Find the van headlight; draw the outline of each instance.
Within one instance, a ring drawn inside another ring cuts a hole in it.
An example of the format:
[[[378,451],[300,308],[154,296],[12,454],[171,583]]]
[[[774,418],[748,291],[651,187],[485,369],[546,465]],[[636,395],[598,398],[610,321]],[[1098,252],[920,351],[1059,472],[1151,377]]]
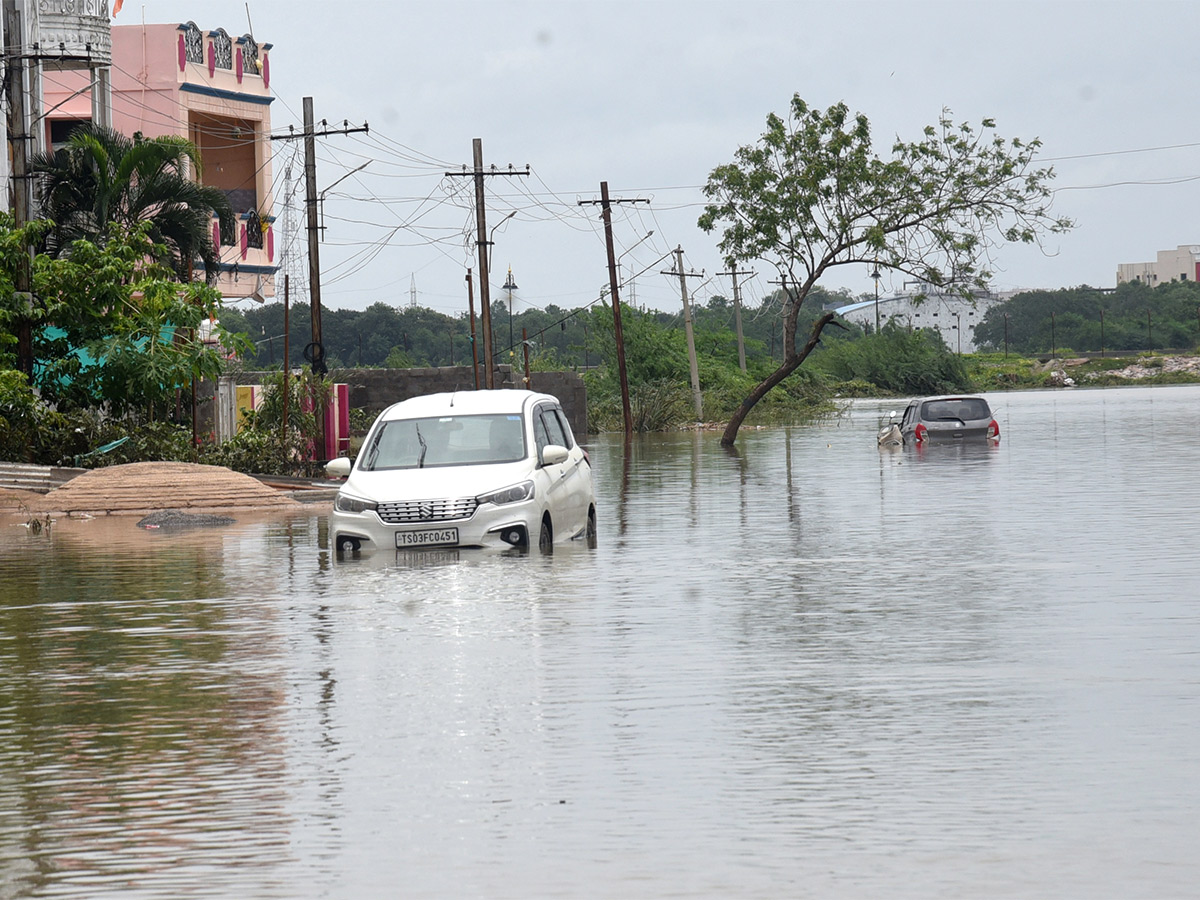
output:
[[[370,510],[377,510],[378,503],[361,499],[339,492],[336,496],[334,502],[335,509],[342,512],[359,513]]]
[[[531,499],[534,495],[534,482],[530,480],[518,484],[485,494],[479,495],[476,499],[479,504],[489,503],[500,505],[515,503]]]

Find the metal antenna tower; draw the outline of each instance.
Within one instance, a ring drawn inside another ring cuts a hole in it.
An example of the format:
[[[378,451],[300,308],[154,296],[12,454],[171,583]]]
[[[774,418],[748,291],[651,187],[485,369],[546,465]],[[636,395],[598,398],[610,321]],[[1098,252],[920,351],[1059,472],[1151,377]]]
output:
[[[297,227],[296,212],[294,204],[295,192],[300,182],[298,177],[293,184],[291,164],[285,169],[284,183],[284,213],[281,267],[284,273],[289,276],[293,302],[307,302],[308,292],[306,278],[307,268],[300,252],[300,232]]]

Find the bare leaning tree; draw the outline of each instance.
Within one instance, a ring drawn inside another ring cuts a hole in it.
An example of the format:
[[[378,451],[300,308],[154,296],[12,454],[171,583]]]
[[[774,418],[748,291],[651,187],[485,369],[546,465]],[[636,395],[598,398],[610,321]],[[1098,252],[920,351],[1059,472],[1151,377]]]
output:
[[[978,128],[955,123],[944,113],[937,126],[927,126],[920,142],[894,142],[889,160],[873,153],[868,119],[839,103],[823,111],[809,107],[798,95],[793,97],[787,119],[772,113],[758,142],[737,149],[735,161],[712,170],[704,189],[709,201],[698,223],[707,233],[721,228],[719,247],[730,266],[760,260],[775,267],[783,284],[783,363],[753,389],[735,412],[722,436],[722,445],[732,445],[747,414],[772,389],[803,364],[834,317],[830,311],[817,318],[803,347],[796,348],[797,315],[813,287],[833,267],[866,264],[902,272],[933,286],[968,296],[991,278],[987,266],[992,249],[1005,242],[1037,243],[1045,234],[1066,232],[1074,223],[1050,213],[1052,169],[1033,166],[1041,141],[1006,140],[995,134],[994,121],[985,118]]]

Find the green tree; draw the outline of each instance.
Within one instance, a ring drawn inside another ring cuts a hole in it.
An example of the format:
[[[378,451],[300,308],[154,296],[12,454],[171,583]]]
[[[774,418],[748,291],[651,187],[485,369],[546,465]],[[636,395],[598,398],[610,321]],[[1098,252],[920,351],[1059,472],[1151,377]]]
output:
[[[218,315],[220,298],[216,290],[199,282],[182,285],[171,279],[169,270],[154,262],[155,249],[149,237],[150,223],[141,223],[131,230],[110,225],[99,244],[80,239],[73,242],[68,253],[56,258],[41,254],[32,259],[33,304],[18,298],[12,290],[13,275],[28,246],[50,227],[42,221],[14,230],[9,216],[0,214],[0,333],[11,333],[18,321],[32,323],[35,383],[43,399],[63,409],[96,407],[104,403],[115,415],[144,411],[152,419],[154,406],[172,400],[175,389],[189,384],[192,378],[214,377],[222,370],[224,352],[244,349],[246,343],[218,328],[219,346],[206,344],[197,337],[202,322]]]
[[[839,103],[824,111],[810,107],[797,95],[792,98],[787,119],[771,113],[761,139],[736,151],[734,162],[714,168],[704,188],[709,201],[698,222],[705,231],[723,230],[719,246],[730,266],[762,259],[775,267],[785,284],[782,317],[784,362],[755,386],[730,419],[721,443],[731,446],[746,415],[771,390],[797,369],[811,352],[835,314],[827,311],[815,319],[804,347],[796,348],[799,311],[818,281],[833,267],[867,264],[892,269],[932,285],[965,293],[987,283],[987,251],[1002,241],[1036,242],[1043,233],[1066,231],[1073,223],[1051,215],[1049,182],[1054,172],[1032,165],[1041,142],[1006,141],[995,135],[993,121],[985,119],[978,130],[965,123],[956,125],[946,114],[916,142],[894,142],[889,160],[873,152],[868,120]]]
[[[1138,282],[1124,282],[1111,291],[1084,286],[1050,291],[1023,292],[989,309],[975,330],[976,342],[985,349],[999,350],[1006,346],[1014,352],[1026,355],[1046,354],[1066,347],[1077,351],[1140,352],[1154,349],[1195,347],[1200,339],[1200,283],[1175,281],[1153,286]]]
[[[94,123],[78,127],[61,150],[35,155],[30,164],[40,178],[43,195],[41,215],[53,223],[44,246],[53,256],[69,252],[74,241],[81,239],[102,244],[111,224],[131,228],[143,221],[149,222],[149,237],[156,246],[167,250],[171,267],[180,281],[190,281],[194,260],[201,259],[209,281],[215,277],[219,266],[218,250],[212,242],[212,215],[217,214],[222,228],[232,228],[233,212],[224,192],[193,180],[191,172],[199,173],[201,162],[198,148],[181,136],[129,137]]]

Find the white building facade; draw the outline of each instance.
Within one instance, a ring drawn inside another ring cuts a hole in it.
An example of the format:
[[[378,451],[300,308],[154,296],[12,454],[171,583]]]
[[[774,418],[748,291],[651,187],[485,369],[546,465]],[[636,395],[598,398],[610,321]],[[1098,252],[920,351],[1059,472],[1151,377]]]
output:
[[[977,349],[974,337],[975,327],[989,309],[1002,302],[1002,298],[991,294],[978,294],[970,301],[959,295],[945,293],[933,287],[910,284],[903,290],[875,300],[862,301],[840,307],[834,311],[842,317],[869,330],[875,330],[878,305],[878,321],[883,325],[892,322],[907,328],[926,328],[938,330],[950,351],[958,353],[974,353]]]
[[[1117,283],[1130,282],[1142,282],[1151,286],[1172,281],[1200,281],[1200,245],[1179,245],[1175,250],[1158,251],[1156,262],[1118,264]]]

